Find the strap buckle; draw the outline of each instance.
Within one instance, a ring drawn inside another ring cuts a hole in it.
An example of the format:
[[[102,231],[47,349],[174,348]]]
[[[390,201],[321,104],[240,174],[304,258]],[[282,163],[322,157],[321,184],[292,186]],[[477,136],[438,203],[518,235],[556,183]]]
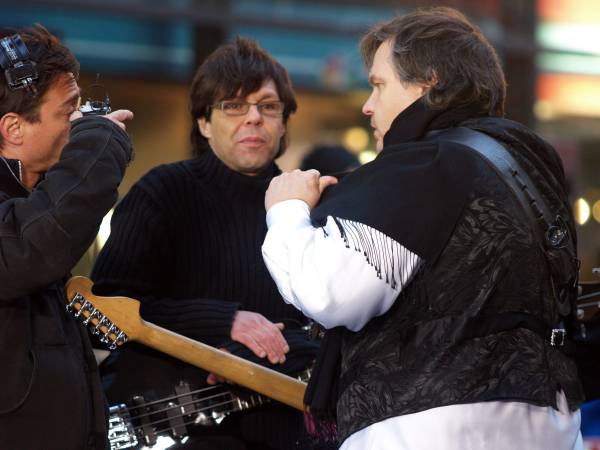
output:
[[[553,328],[551,332],[550,341],[550,345],[554,347],[562,347],[565,343],[566,334],[566,330],[563,328]]]

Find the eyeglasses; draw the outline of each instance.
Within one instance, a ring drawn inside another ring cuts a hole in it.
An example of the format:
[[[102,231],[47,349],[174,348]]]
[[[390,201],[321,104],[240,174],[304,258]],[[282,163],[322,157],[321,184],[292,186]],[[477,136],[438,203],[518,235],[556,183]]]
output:
[[[230,101],[222,101],[211,106],[212,108],[219,109],[229,116],[242,116],[247,114],[250,110],[250,106],[255,105],[259,113],[264,116],[273,117],[278,117],[282,116],[284,109],[284,103],[280,101],[269,101],[257,103]]]

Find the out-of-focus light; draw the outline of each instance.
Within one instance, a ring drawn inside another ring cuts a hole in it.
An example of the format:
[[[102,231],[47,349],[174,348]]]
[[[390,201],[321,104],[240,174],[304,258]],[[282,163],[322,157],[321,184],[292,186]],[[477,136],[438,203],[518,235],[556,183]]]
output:
[[[369,142],[369,134],[364,128],[360,127],[352,127],[344,132],[343,137],[343,142],[344,146],[355,153],[359,153],[366,148]]]
[[[552,120],[555,116],[554,109],[552,103],[548,101],[542,100],[537,100],[534,106],[534,113],[538,119],[543,121]]]
[[[600,76],[600,55],[581,55],[564,53],[548,52],[541,52],[536,58],[536,62],[539,69],[544,72],[565,73],[598,76]]]
[[[598,7],[598,0],[537,0],[537,5],[538,15],[541,21],[577,23],[587,23],[596,24],[600,23],[600,10]]]
[[[575,201],[574,208],[574,213],[576,222],[580,225],[584,225],[588,220],[590,216],[590,207],[587,201],[583,198],[579,198]]]
[[[363,150],[365,151],[360,152],[358,156],[359,160],[361,164],[366,164],[370,162],[376,158],[377,154],[375,151],[371,150]]]
[[[552,113],[557,116],[565,115],[595,117],[600,117],[600,81],[600,77],[567,74],[547,73],[542,73],[538,76],[537,83],[537,98],[549,103],[552,109]]]
[[[593,218],[597,221],[596,222],[600,223],[600,199],[593,204],[592,211]]]
[[[112,208],[105,216],[102,221],[96,238],[97,245],[99,251],[104,246],[110,235],[111,230],[110,223],[112,216],[114,210]]]
[[[600,27],[596,24],[577,24],[548,22],[542,23],[537,27],[536,37],[538,42],[542,47],[553,50],[593,54],[600,54],[600,48],[597,43],[600,42]]]

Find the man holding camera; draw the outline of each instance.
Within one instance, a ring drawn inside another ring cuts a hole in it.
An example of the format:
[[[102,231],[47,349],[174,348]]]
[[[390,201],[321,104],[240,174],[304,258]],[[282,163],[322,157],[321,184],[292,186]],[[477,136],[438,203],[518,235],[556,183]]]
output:
[[[53,450],[105,449],[107,445],[105,407],[95,360],[85,328],[74,320],[65,310],[64,282],[71,269],[93,241],[102,218],[117,199],[117,189],[132,155],[132,147],[122,122],[133,117],[131,112],[123,110],[102,117],[83,117],[77,110],[80,92],[77,83],[79,64],[70,51],[41,25],[32,28],[0,31],[0,62],[3,72],[0,81],[0,366],[0,449]]]

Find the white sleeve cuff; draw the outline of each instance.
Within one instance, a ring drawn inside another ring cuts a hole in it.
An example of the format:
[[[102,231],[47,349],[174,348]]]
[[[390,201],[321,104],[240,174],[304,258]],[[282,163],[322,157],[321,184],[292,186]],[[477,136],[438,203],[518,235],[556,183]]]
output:
[[[291,199],[274,204],[267,212],[266,219],[268,229],[276,225],[291,226],[295,228],[305,225],[310,224],[310,209],[307,203],[298,199]]]

